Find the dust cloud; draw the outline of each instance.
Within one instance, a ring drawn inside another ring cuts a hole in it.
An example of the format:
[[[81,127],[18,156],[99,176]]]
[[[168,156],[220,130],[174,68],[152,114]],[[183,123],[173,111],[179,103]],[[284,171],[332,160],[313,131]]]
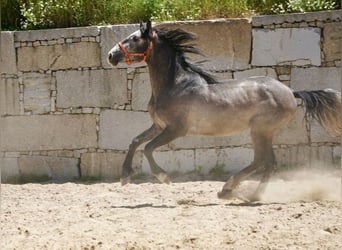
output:
[[[262,197],[262,202],[278,202],[282,203],[304,201],[318,201],[322,200],[331,201],[342,201],[342,190],[341,169],[325,167],[321,164],[314,164],[316,165],[301,167],[295,170],[288,170],[275,174],[267,186],[265,192]],[[258,180],[247,180],[241,184],[240,192],[246,195],[256,188],[259,182]]]

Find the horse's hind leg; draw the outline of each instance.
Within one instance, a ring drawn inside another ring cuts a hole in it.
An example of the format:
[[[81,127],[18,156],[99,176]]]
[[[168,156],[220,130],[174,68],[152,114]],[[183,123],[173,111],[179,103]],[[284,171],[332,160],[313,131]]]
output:
[[[269,151],[266,155],[265,162],[264,166],[265,170],[258,186],[256,190],[250,198],[249,196],[249,200],[252,201],[256,201],[261,199],[261,197],[265,190],[270,178],[273,173],[275,169],[276,162],[275,157],[272,146],[272,144],[271,144],[269,145],[268,146],[268,151]]]
[[[122,167],[122,172],[120,180],[122,185],[128,184],[130,180],[130,176],[131,176],[133,172],[132,165],[132,160],[135,152],[138,147],[143,143],[152,139],[158,135],[161,131],[159,128],[154,125],[151,126],[151,127],[143,132],[133,139],[129,147],[129,149]]]
[[[237,174],[230,177],[223,187],[221,192],[218,193],[218,197],[224,199],[230,199],[234,197],[233,190],[238,186],[241,181],[245,179],[253,173],[258,168],[264,166],[266,167],[266,171],[259,186],[257,190],[254,194],[252,198],[254,200],[260,195],[267,183],[270,177],[273,170],[275,160],[273,151],[272,146],[272,141],[273,133],[268,134],[264,132],[256,131],[251,131],[252,141],[253,139],[254,155],[254,160],[250,165],[239,172]]]
[[[145,146],[144,153],[150,165],[151,171],[152,173],[160,182],[168,184],[170,183],[170,180],[168,176],[164,170],[158,166],[153,157],[153,151],[157,148],[168,143],[177,138],[184,135],[180,129],[173,129],[169,127],[168,127],[161,133],[151,141]]]

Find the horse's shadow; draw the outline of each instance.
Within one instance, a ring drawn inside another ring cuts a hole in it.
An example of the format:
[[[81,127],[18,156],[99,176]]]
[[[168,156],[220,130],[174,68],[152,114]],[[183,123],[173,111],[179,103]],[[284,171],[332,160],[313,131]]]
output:
[[[242,202],[240,203],[232,202],[230,203],[225,204],[219,203],[214,203],[200,204],[196,203],[184,204],[170,205],[166,205],[160,204],[162,205],[157,205],[150,203],[146,203],[131,205],[112,205],[111,208],[116,209],[120,209],[118,208],[125,209],[138,209],[145,208],[166,209],[173,209],[179,207],[185,206],[194,207],[213,207],[217,206],[234,207],[257,207],[273,205],[281,205],[284,203],[272,203],[252,202]]]
[[[132,209],[149,208],[168,208],[166,209],[176,208],[176,206],[164,205],[155,205],[151,203],[142,203],[144,204],[128,205],[113,205],[110,207],[115,209],[119,208],[128,209]]]

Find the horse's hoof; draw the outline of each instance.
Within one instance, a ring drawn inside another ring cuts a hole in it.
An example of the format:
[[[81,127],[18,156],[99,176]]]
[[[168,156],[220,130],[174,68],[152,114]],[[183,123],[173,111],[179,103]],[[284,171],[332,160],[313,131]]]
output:
[[[123,186],[130,183],[130,177],[129,176],[127,177],[121,177],[120,180],[122,186]]]
[[[167,174],[165,173],[160,173],[156,175],[156,178],[162,183],[166,184],[170,184],[171,182],[171,181]]]
[[[217,193],[218,198],[220,199],[224,199],[229,200],[234,198],[232,190],[227,190],[223,189],[223,190]]]
[[[229,190],[223,189],[222,191],[217,193],[218,198],[221,199],[230,200],[234,199],[238,199],[244,202],[250,202],[250,199],[247,198],[240,195],[238,195],[234,192],[232,191],[234,190]]]
[[[254,194],[249,196],[248,199],[250,202],[256,202],[261,200],[261,195],[258,193],[254,193]]]

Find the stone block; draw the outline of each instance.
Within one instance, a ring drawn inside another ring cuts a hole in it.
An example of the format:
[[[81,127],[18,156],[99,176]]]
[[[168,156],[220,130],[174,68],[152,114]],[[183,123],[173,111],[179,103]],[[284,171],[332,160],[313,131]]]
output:
[[[113,180],[120,177],[122,169],[122,165],[125,159],[126,153],[116,152],[111,153],[86,153],[81,155],[81,165],[80,163],[81,171],[81,177],[92,177],[101,179],[106,180]],[[133,161],[132,167],[138,171],[141,171],[142,156],[142,152],[136,152]]]
[[[26,72],[27,71],[54,70],[75,68],[84,67],[98,67],[101,65],[100,60],[100,49],[99,44],[95,43],[85,42],[79,42],[81,43],[68,44],[49,46],[27,47],[23,47],[17,48],[18,62],[18,70]]]
[[[179,138],[175,140],[168,144],[168,147],[172,149],[180,149],[203,148],[214,148],[218,147],[237,146],[247,145],[252,143],[249,130],[238,134],[227,136],[218,137],[214,136],[188,136]]]
[[[196,34],[198,38],[195,44],[198,44],[198,48],[208,57],[208,62],[204,62],[204,68],[215,70],[225,70],[229,69],[236,70],[240,70],[249,68],[251,44],[251,23],[246,19],[227,19],[225,20],[219,19],[217,20],[196,21],[188,22],[179,22],[165,23],[159,26],[162,27],[166,27],[172,29],[180,28]],[[203,60],[203,57],[196,57],[190,56],[194,61]]]
[[[252,62],[251,64],[255,66],[287,65],[303,66],[304,65],[321,65],[320,33],[320,28],[284,28],[275,30],[267,29],[253,29],[253,39]]]
[[[340,143],[341,142],[341,138],[338,136],[334,136],[329,134],[316,120],[312,120],[310,123],[310,134],[311,142],[315,143],[330,142]]]
[[[17,115],[20,113],[19,96],[19,84],[18,79],[14,78],[5,78],[1,77],[0,80],[0,115]]]
[[[176,151],[160,151],[154,152],[154,154],[153,155],[158,165],[163,169],[169,173],[175,172],[180,173],[185,173],[190,172],[195,170],[195,159],[194,150],[178,150]],[[145,173],[151,173],[150,167],[146,157],[144,157],[142,163],[142,172]]]
[[[38,30],[20,31],[14,32],[14,40],[17,42],[21,42],[26,41],[33,42],[39,40],[57,40],[63,38],[77,38],[93,36],[98,36],[100,33],[100,28],[95,26],[91,26],[93,27],[82,27],[62,29],[54,29]]]
[[[223,81],[231,79],[233,79],[233,73],[231,72],[223,72],[225,71],[221,72],[219,71],[217,72],[211,72],[213,76],[217,78],[219,81]]]
[[[101,48],[101,57],[102,67],[105,68],[112,68],[112,67],[108,62],[108,52],[119,42],[131,34],[139,29],[139,25],[135,24],[130,24],[132,25],[121,25],[109,26],[101,27],[101,40],[100,44]],[[125,68],[130,67],[140,67],[146,65],[146,63],[140,63],[129,66],[124,63],[122,65],[121,63],[116,67],[121,67]]]
[[[23,156],[18,159],[18,163],[22,180],[26,181],[39,180],[40,178],[45,179],[45,178],[53,180],[62,181],[68,181],[73,179],[79,177],[79,170],[78,168],[79,160],[74,158],[53,157],[45,156]]]
[[[333,147],[333,163],[339,166],[341,166],[341,146],[337,146]]]
[[[140,74],[135,74],[133,81],[132,90],[132,109],[137,111],[141,110],[143,111],[147,111],[148,104],[151,97],[151,93],[152,93],[150,81],[149,77],[149,73],[138,73]]]
[[[15,183],[19,181],[20,179],[20,175],[18,162],[17,158],[0,157],[1,177],[1,182],[4,183]]]
[[[341,26],[341,22],[337,23],[328,23],[324,24],[323,31],[323,45],[324,61],[330,61],[341,60],[341,35],[342,31]]]
[[[252,17],[252,21],[253,27],[258,27],[262,26],[275,24],[292,23],[309,22],[318,21],[337,20],[335,21],[341,20],[341,11],[339,10],[333,10],[331,11],[310,12],[306,13],[297,13],[282,15],[274,15],[254,16]]]
[[[293,145],[293,146],[285,148],[278,148],[274,149],[274,151],[277,163],[277,166],[281,167],[282,166],[286,167],[305,166],[309,165],[311,160],[311,150],[309,146],[299,145]]]
[[[34,115],[30,116],[10,116],[2,118],[2,139],[0,142],[1,147],[3,151],[22,151],[45,150],[68,149],[73,149],[97,147],[96,120],[95,115]]]
[[[57,108],[82,107],[104,107],[113,108],[115,104],[123,105],[128,102],[127,93],[127,81],[126,70],[118,69],[114,69],[110,70],[84,70],[80,71],[76,70],[62,71],[56,71],[57,89]]]
[[[257,68],[253,69],[234,72],[234,79],[243,79],[248,77],[257,76],[267,76],[277,79],[277,75],[274,69],[272,68]]]
[[[286,148],[278,148],[274,150],[278,166],[283,166],[287,167],[292,168],[296,166],[313,167],[319,165],[323,164],[329,166],[333,165],[333,147],[327,146],[313,147],[301,145],[296,145]]]
[[[316,90],[320,89],[331,88],[336,90],[341,91],[341,69],[336,67],[312,67],[308,68],[292,68],[291,73],[291,79],[290,84],[292,89],[299,90]]]
[[[6,73],[7,74],[16,74],[17,72],[16,56],[14,40],[13,32],[1,32],[0,49],[0,73],[2,74]]]
[[[297,110],[292,120],[282,128],[276,132],[274,138],[273,143],[276,144],[302,144],[307,143],[309,142],[308,137],[309,136],[307,131],[306,128],[304,116],[304,109],[300,108],[297,108]]]
[[[31,73],[23,74],[23,79],[22,81],[24,85],[24,107],[25,111],[30,111],[34,114],[41,114],[49,112],[51,109],[51,98],[50,100],[52,78],[51,74]]]
[[[254,153],[252,148],[236,147],[231,148],[213,149],[196,149],[196,169],[200,171],[200,172],[204,174],[208,174],[212,169],[222,166],[224,171],[231,172],[236,172],[248,166],[252,162]]]
[[[317,153],[316,154],[316,160],[322,164],[331,165],[333,164],[333,147],[329,146],[320,146],[315,148]]]
[[[100,148],[106,149],[127,150],[129,145],[134,137],[151,127],[152,122],[148,113],[146,112],[133,112],[118,110],[103,110],[100,115],[99,145]]]

